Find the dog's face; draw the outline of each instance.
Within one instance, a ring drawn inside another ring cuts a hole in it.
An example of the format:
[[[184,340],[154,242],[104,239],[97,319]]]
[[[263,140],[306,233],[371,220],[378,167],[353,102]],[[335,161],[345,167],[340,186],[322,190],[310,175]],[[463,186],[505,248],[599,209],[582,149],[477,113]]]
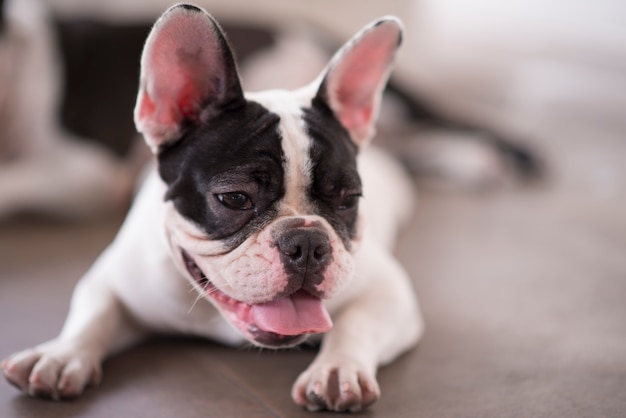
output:
[[[171,247],[191,278],[248,338],[265,345],[279,345],[298,342],[305,334],[326,331],[331,325],[319,301],[334,295],[353,274],[351,251],[359,239],[358,204],[361,188],[356,166],[356,147],[337,121],[323,116],[328,111],[320,105],[301,108],[299,103],[284,103],[290,96],[278,97],[267,93],[245,101],[237,111],[220,114],[209,124],[201,124],[190,129],[180,142],[159,154],[159,172],[168,185],[166,227]]]
[[[362,190],[356,163],[357,152],[371,136],[380,98],[401,35],[397,21],[388,18],[365,29],[339,52],[317,82],[297,91],[272,91],[243,95],[230,49],[219,27],[207,13],[193,6],[179,5],[168,10],[155,25],[143,52],[141,84],[135,114],[136,124],[157,156],[160,176],[166,184],[166,232],[174,260],[185,276],[218,308],[224,317],[255,345],[281,347],[298,344],[309,334],[327,331],[333,325],[321,300],[334,297],[353,278],[353,255],[360,239],[361,223],[358,208]]]

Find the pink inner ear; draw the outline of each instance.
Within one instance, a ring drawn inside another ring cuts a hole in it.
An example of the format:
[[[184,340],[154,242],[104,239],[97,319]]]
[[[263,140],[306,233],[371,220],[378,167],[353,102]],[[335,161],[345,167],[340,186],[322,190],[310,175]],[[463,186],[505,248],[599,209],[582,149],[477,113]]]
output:
[[[183,119],[198,119],[202,101],[214,95],[209,81],[217,74],[211,74],[211,70],[218,71],[210,65],[216,62],[216,47],[201,37],[190,39],[191,35],[183,36],[173,30],[164,30],[159,33],[154,42],[147,58],[146,78],[149,82],[146,97],[150,101],[146,101],[147,108],[139,114],[148,116],[152,113],[157,123],[167,125],[181,123]]]
[[[342,109],[339,114],[339,118],[343,126],[349,131],[358,130],[360,127],[368,125],[372,120],[372,111],[373,106],[365,104],[358,105],[340,97],[339,100],[342,105]],[[338,95],[341,96],[343,92],[339,92]]]
[[[152,123],[164,127],[169,127],[178,125],[183,119],[192,120],[197,120],[199,109],[199,98],[196,91],[191,83],[187,83],[185,87],[178,93],[178,98],[170,101],[161,102],[161,106],[157,107],[152,97],[146,92],[141,96],[139,106],[139,118],[143,120],[150,118]],[[158,100],[163,100],[162,95],[154,94]]]
[[[368,33],[351,48],[332,71],[329,85],[331,100],[335,102],[334,110],[342,123],[349,131],[354,132],[359,136],[369,131],[373,126],[380,94],[388,75],[389,69],[397,47],[398,39],[398,28],[390,23],[373,29]]]
[[[156,146],[165,141],[171,140],[178,134],[181,124],[186,120],[199,120],[204,106],[221,98],[216,96],[225,76],[223,52],[219,44],[217,30],[205,12],[188,11],[181,8],[165,14],[156,25],[147,41],[142,58],[142,84],[136,108],[136,120],[138,128]]]
[[[198,119],[202,97],[208,97],[210,93],[209,89],[207,87],[204,92],[198,90],[198,84],[191,81],[187,81],[178,93],[177,107],[183,119],[189,119],[196,120]]]
[[[148,117],[152,116],[154,114],[156,107],[154,103],[147,93],[143,92],[140,97],[139,102],[139,111],[138,115],[139,119],[144,120]]]

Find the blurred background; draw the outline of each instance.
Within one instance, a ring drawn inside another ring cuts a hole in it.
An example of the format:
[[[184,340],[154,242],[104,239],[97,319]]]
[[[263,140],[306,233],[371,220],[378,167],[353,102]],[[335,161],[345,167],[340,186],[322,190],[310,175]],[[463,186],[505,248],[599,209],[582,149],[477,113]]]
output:
[[[444,0],[333,1],[301,2],[270,0],[259,2],[233,0],[228,2],[212,1],[197,2],[223,21],[283,28],[313,24],[338,44],[348,38],[366,22],[385,14],[395,14],[404,21],[406,28],[406,43],[393,76],[402,81],[402,87],[418,94],[448,113],[508,132],[530,141],[552,161],[554,173],[559,180],[582,192],[608,197],[624,187],[625,174],[623,160],[626,151],[623,139],[626,116],[626,4],[618,0],[582,0],[514,1],[478,0],[474,1]],[[128,2],[118,0],[99,2],[75,0],[51,0],[51,5],[64,17],[99,17],[114,21],[151,20],[171,3],[163,0]]]
[[[577,1],[510,1],[480,0],[469,2],[451,0],[319,1],[314,3],[273,0],[263,1],[234,0],[230,1],[197,1],[224,24],[240,58],[244,87],[254,89],[278,86],[295,88],[318,74],[332,51],[367,22],[387,13],[399,16],[406,26],[405,44],[393,76],[398,91],[438,117],[481,129],[509,139],[548,163],[551,180],[573,192],[587,193],[591,199],[609,199],[623,192],[626,175],[622,160],[626,154],[623,138],[626,121],[626,47],[626,5],[619,0]],[[52,19],[48,42],[55,42],[58,74],[46,82],[64,90],[56,93],[61,123],[73,134],[103,142],[119,156],[127,155],[133,144],[134,129],[130,115],[134,102],[141,45],[151,24],[172,2],[158,0],[129,2],[114,0],[105,2],[74,0],[47,0],[48,11],[34,13],[27,8],[38,0],[4,0],[5,9],[23,9],[17,12],[5,11],[5,20],[16,14],[14,26],[28,26],[28,19]],[[387,123],[383,117],[382,129],[398,122],[396,118]],[[444,163],[451,166],[460,162],[453,159]],[[3,62],[13,61],[7,53]]]

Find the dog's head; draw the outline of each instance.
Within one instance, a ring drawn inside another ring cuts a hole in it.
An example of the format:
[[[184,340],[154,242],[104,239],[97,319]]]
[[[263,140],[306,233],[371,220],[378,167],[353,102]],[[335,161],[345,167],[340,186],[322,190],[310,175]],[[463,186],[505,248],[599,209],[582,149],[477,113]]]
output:
[[[298,344],[309,334],[327,331],[333,325],[321,300],[334,297],[353,277],[353,254],[361,238],[358,205],[362,187],[356,165],[357,153],[372,137],[379,104],[401,36],[400,23],[394,18],[382,19],[366,27],[338,52],[317,81],[297,91],[269,91],[244,95],[232,53],[219,26],[210,15],[195,6],[179,5],[170,8],[156,23],[146,43],[142,57],[140,88],[135,111],[135,123],[157,157],[159,173],[166,185],[166,231],[175,262],[183,273],[249,341],[261,346],[280,347]]]

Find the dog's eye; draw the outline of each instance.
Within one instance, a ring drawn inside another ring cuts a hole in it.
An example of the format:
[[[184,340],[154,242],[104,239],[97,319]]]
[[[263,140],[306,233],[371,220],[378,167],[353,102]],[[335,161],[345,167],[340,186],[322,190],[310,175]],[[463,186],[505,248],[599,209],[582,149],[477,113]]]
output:
[[[355,208],[357,205],[361,196],[361,194],[351,194],[344,197],[343,200],[337,208],[339,210],[347,210]]]
[[[218,201],[223,205],[230,209],[237,210],[248,210],[253,209],[253,205],[251,200],[246,194],[239,192],[230,192],[228,193],[223,193],[215,195]]]

